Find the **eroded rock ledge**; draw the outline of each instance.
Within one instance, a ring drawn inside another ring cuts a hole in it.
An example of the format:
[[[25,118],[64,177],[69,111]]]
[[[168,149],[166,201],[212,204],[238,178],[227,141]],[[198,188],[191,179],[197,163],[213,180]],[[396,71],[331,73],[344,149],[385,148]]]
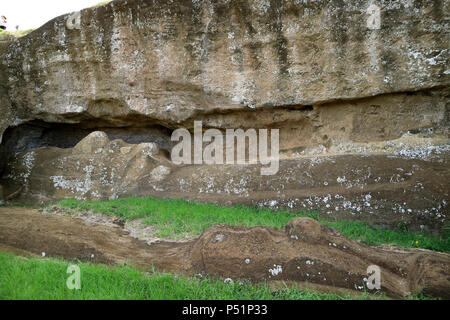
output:
[[[236,203],[256,204],[273,208],[318,209],[321,213],[340,218],[358,218],[383,227],[393,227],[404,221],[411,229],[440,231],[447,221],[450,184],[448,160],[449,98],[449,1],[330,1],[262,0],[172,1],[116,0],[108,5],[58,17],[26,37],[0,44],[0,171],[3,194],[27,202],[46,202],[61,198],[106,199],[132,195],[170,196],[229,204]],[[260,177],[258,166],[175,166],[170,160],[170,132],[181,127],[192,129],[195,120],[202,121],[205,128],[280,128],[281,161],[279,174],[272,177]]]
[[[102,200],[135,195],[182,198],[228,205],[241,203],[269,207],[274,209],[317,210],[322,214],[341,219],[361,219],[381,228],[396,228],[401,221],[411,230],[424,230],[439,232],[447,221],[450,174],[448,168],[448,147],[427,145],[427,138],[420,138],[410,135],[396,141],[372,146],[378,152],[327,154],[284,159],[280,161],[278,174],[271,176],[260,176],[260,165],[175,165],[170,161],[169,153],[154,143],[129,144],[121,140],[110,140],[105,132],[97,131],[90,134],[73,148],[44,147],[16,154],[11,160],[1,181],[5,189],[4,193],[9,195],[19,191],[15,200],[30,203],[44,203],[68,197],[84,200]]]
[[[172,127],[206,115],[231,111],[282,106],[311,106],[339,100],[351,100],[398,92],[412,92],[449,86],[448,60],[450,52],[448,48],[448,1],[416,2],[390,1],[311,1],[231,0],[203,1],[181,0],[174,1],[116,0],[108,5],[58,17],[26,37],[0,46],[2,66],[2,113],[8,115],[1,121],[0,132],[10,126],[37,119],[49,122],[76,123],[86,119],[97,119],[115,126],[134,123],[135,119],[146,118]]]

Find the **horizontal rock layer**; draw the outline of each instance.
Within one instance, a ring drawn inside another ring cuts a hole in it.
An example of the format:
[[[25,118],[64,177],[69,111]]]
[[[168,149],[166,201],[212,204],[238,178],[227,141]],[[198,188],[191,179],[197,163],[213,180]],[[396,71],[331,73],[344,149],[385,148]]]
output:
[[[106,199],[130,195],[151,195],[180,197],[222,203],[248,203],[277,208],[318,209],[321,213],[341,218],[361,218],[373,224],[392,227],[403,221],[415,229],[443,230],[448,214],[449,169],[448,165],[449,93],[449,1],[278,1],[264,0],[170,1],[117,0],[107,5],[58,17],[24,38],[0,43],[0,167],[4,198],[32,202],[46,202],[66,197],[85,199]],[[281,170],[273,177],[261,177],[259,166],[176,166],[171,161],[171,133],[178,128],[192,129],[196,120],[202,121],[204,128],[280,129]]]
[[[132,125],[145,119],[175,127],[187,120],[227,111],[282,106],[316,105],[331,101],[361,98],[395,92],[410,92],[449,85],[448,13],[449,1],[383,1],[379,3],[371,1],[310,1],[232,0],[204,1],[180,0],[175,2],[132,0],[122,0],[103,6],[56,18],[28,36],[1,46],[2,85],[8,87],[1,90],[2,110],[8,116],[2,120],[0,131],[25,121],[38,119],[50,122],[77,122],[96,119],[113,126]]]
[[[122,140],[110,141],[104,132],[97,131],[90,134],[73,148],[44,147],[16,154],[11,160],[1,181],[7,195],[14,194],[17,199],[24,202],[45,203],[66,197],[87,200],[102,200],[134,195],[183,198],[229,205],[242,203],[280,209],[305,210],[317,210],[325,215],[342,219],[361,219],[380,227],[397,227],[400,222],[412,230],[440,231],[447,221],[450,177],[448,168],[449,152],[445,147],[424,146],[426,139],[420,140],[418,145],[405,148],[405,141],[418,138],[410,136],[380,147],[378,153],[356,153],[333,155],[310,156],[280,160],[278,174],[266,176],[261,175],[261,167],[267,167],[259,164],[235,165],[174,165],[166,152],[155,143],[128,144]]]

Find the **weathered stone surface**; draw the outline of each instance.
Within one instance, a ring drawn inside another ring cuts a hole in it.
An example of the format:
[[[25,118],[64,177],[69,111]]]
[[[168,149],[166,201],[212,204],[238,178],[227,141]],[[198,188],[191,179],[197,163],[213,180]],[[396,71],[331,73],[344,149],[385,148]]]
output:
[[[93,132],[73,148],[61,149],[52,147],[36,149],[17,154],[10,162],[2,181],[8,195],[20,190],[17,199],[26,202],[47,202],[67,197],[88,200],[112,199],[131,195],[172,197],[214,202],[225,205],[243,203],[279,209],[306,210],[318,210],[321,214],[342,219],[362,219],[375,226],[394,228],[402,221],[410,230],[440,231],[447,221],[450,177],[448,166],[448,149],[426,146],[423,140],[411,135],[397,141],[379,145],[375,153],[308,156],[281,160],[278,173],[273,176],[260,176],[261,165],[174,165],[163,150],[159,149],[155,143],[127,144],[121,140],[109,140],[104,132]],[[408,149],[403,146],[408,139],[416,141],[416,147],[410,140]]]
[[[122,0],[98,8],[83,10],[79,14],[79,26],[77,13],[58,17],[30,35],[9,44],[1,59],[9,88],[9,96],[17,114],[16,123],[37,119],[53,122],[78,122],[97,119],[101,122],[116,126],[135,123],[136,117],[174,127],[181,123],[219,111],[288,106],[316,105],[331,101],[361,98],[396,92],[416,91],[449,85],[448,13],[449,1],[416,2],[384,1],[378,3],[371,1],[271,1],[267,0],[211,1],[179,0],[175,2],[132,0]]]
[[[130,195],[172,196],[226,204],[245,203],[277,208],[312,209],[337,217],[363,219],[376,225],[392,227],[403,221],[415,229],[441,230],[447,219],[449,194],[449,69],[449,1],[271,1],[267,0],[163,1],[124,0],[56,18],[26,37],[0,44],[0,129],[0,171],[6,195],[30,202],[44,202],[67,197],[86,199],[106,199]],[[172,130],[182,127],[192,129],[194,120],[201,120],[205,128],[280,128],[281,161],[279,173],[272,177],[259,176],[259,166],[176,166],[170,160]]]
[[[110,141],[105,133],[97,131],[87,136],[73,148],[64,149],[54,148],[42,148],[19,154],[10,163],[9,175],[6,176],[6,189],[9,194],[22,186],[26,187],[20,196],[25,202],[28,195],[36,201],[43,201],[74,196],[80,199],[114,199],[120,195],[131,194],[138,192],[136,179],[147,179],[150,185],[152,170],[160,165],[169,161],[160,151],[155,143],[144,143],[136,145],[130,145],[120,140]],[[36,190],[36,185],[41,185]]]
[[[205,231],[192,247],[190,256],[195,270],[201,270],[208,274],[218,275],[236,279],[248,278],[259,281],[281,280],[285,281],[306,282],[315,285],[330,286],[360,291],[374,292],[366,287],[367,267],[374,265],[380,267],[382,282],[381,290],[392,296],[406,296],[420,292],[436,296],[447,297],[450,284],[448,277],[450,270],[448,255],[425,252],[407,252],[383,250],[369,247],[348,239],[331,229],[310,218],[297,218],[290,221],[283,232],[271,228],[257,227],[252,228],[221,226],[213,227]]]

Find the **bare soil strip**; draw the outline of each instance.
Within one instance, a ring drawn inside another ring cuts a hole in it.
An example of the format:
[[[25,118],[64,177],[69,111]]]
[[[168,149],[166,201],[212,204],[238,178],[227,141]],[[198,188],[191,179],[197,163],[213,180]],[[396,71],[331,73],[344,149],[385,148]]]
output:
[[[422,250],[401,251],[369,247],[343,237],[337,232],[309,218],[292,219],[282,231],[267,227],[245,227],[215,226],[206,230],[200,237],[190,241],[149,243],[135,238],[121,226],[109,223],[87,221],[82,218],[43,213],[33,209],[17,207],[0,207],[0,249],[15,252],[19,254],[29,253],[73,260],[92,261],[96,263],[117,264],[128,263],[135,266],[149,269],[153,266],[159,270],[190,275],[197,273],[214,276],[255,281],[285,281],[297,284],[308,283],[322,289],[345,289],[359,291],[364,290],[368,265],[378,265],[381,270],[382,291],[393,297],[401,297],[422,292],[431,296],[450,298],[450,255]]]

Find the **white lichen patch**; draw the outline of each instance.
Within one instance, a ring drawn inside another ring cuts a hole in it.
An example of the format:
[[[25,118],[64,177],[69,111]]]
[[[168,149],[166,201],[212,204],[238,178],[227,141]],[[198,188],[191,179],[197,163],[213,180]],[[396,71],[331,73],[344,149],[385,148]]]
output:
[[[406,132],[403,136],[397,139],[386,141],[366,143],[341,143],[331,147],[330,150],[330,154],[336,155],[341,154],[385,154],[403,158],[411,159],[430,160],[437,156],[441,155],[450,151],[450,146],[446,138],[433,137],[435,138],[420,137]]]
[[[52,181],[55,188],[64,190],[69,191],[74,194],[77,199],[86,200],[86,195],[92,190],[93,184],[91,177],[94,170],[94,166],[89,165],[83,168],[84,174],[85,172],[84,179],[78,178],[69,179],[62,176],[51,176],[50,178]]]
[[[22,160],[22,164],[24,168],[25,169],[23,173],[21,173],[21,178],[23,179],[23,183],[26,185],[33,169],[35,161],[35,152],[33,151],[26,153]]]
[[[152,170],[151,174],[152,180],[153,181],[160,182],[164,180],[171,172],[171,169],[165,166],[161,165]]]
[[[144,155],[149,157],[152,158],[159,150],[158,146],[154,143],[144,143],[139,145],[142,149],[141,150],[143,151],[141,151]]]
[[[277,276],[277,275],[282,273],[283,269],[282,271],[282,266],[280,265],[274,265],[274,267],[269,269],[269,273],[273,276]]]

